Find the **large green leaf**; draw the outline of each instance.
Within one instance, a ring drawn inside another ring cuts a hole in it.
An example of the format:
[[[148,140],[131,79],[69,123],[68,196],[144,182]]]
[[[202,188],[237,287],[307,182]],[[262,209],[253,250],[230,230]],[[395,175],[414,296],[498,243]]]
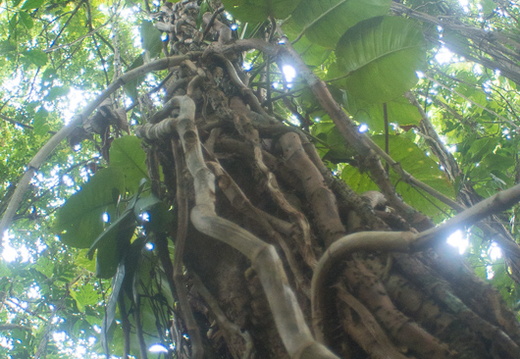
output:
[[[48,59],[48,58],[47,54],[40,50],[36,49],[32,50],[29,50],[24,53],[23,52],[24,57],[28,62],[37,66],[37,67],[41,67],[45,65],[47,63]]]
[[[337,65],[335,76],[345,76],[346,78],[339,82],[347,92],[347,97],[354,97],[372,103],[378,103],[387,102],[399,96],[416,84],[417,80],[416,71],[424,61],[425,57],[424,41],[421,30],[413,21],[396,17],[379,17],[363,21],[347,31],[339,41],[336,49]]]
[[[347,109],[357,122],[367,124],[371,132],[383,132],[384,128],[384,103],[367,103],[364,101],[353,98],[354,99],[347,99]],[[409,103],[407,99],[401,96],[387,103],[386,104],[389,123],[395,123],[401,126],[407,126],[418,125],[421,119],[421,115],[416,107]]]
[[[452,199],[455,199],[455,192],[452,184],[450,183],[445,174],[434,160],[426,155],[417,145],[403,135],[392,135],[388,137],[389,143],[389,153],[392,158],[400,164],[403,169],[410,173],[418,180],[428,185]],[[441,214],[441,209],[447,209],[446,205],[428,195],[403,181],[391,170],[391,179],[396,184],[396,188],[398,192],[408,204],[427,215],[435,218]],[[383,135],[373,136],[373,140],[383,149],[385,140]]]
[[[162,48],[161,32],[154,26],[152,22],[148,21],[143,21],[140,29],[142,44],[144,49],[148,51],[151,57],[155,57],[161,52]]]
[[[346,142],[343,136],[339,132],[331,121],[324,121],[313,124],[312,128],[312,135],[322,142],[316,144],[320,154],[323,159],[334,163],[347,162],[352,160],[355,156],[355,151],[350,147],[346,146]]]
[[[57,216],[55,228],[60,234],[60,238],[65,244],[80,248],[89,248],[95,240],[104,229],[105,224],[103,220],[103,213],[113,213],[118,195],[123,192],[125,187],[124,176],[120,170],[113,168],[107,168],[99,171],[84,185],[82,189],[70,197],[67,201],[57,212]]]
[[[104,236],[102,240],[97,243],[96,268],[96,275],[100,278],[112,278],[116,273],[117,268],[128,249],[130,242],[135,230],[136,225],[133,216],[126,216],[115,228]]]
[[[131,210],[127,209],[100,234],[93,242],[89,249],[87,254],[90,259],[92,259],[94,253],[97,248],[104,246],[106,242],[113,240],[116,238],[119,232],[127,227],[131,226],[135,226],[135,220],[133,214]]]
[[[23,24],[28,30],[32,29],[34,25],[34,21],[32,17],[26,12],[24,11],[20,11],[18,14],[19,19],[21,24]]]
[[[110,167],[116,167],[124,176],[127,189],[132,193],[136,193],[142,178],[148,179],[148,176],[145,161],[146,156],[141,146],[141,140],[134,136],[124,136],[113,141],[109,152],[110,158]]]
[[[353,190],[361,194],[367,191],[374,190],[378,190],[377,186],[371,179],[368,172],[362,172],[356,167],[350,165],[346,165],[343,169],[341,173],[341,177],[343,181],[349,185]]]
[[[293,45],[294,49],[297,51],[304,61],[308,66],[318,66],[322,65],[332,52],[331,48],[326,48],[310,41],[305,35],[298,41]]]
[[[143,76],[139,76],[129,81],[124,84],[123,88],[127,96],[129,96],[133,102],[136,102],[139,94],[138,92],[138,88],[145,78],[144,74]],[[130,66],[125,70],[129,71],[132,70],[144,64],[143,55],[138,55],[134,60]]]
[[[427,184],[450,198],[454,199],[454,189],[435,161],[429,157],[412,142],[404,136],[400,135],[391,135],[389,138],[389,151],[392,158],[399,163],[401,167],[410,173],[417,179]],[[392,181],[396,186],[396,190],[402,197],[404,201],[425,214],[439,220],[439,216],[447,206],[423,192],[406,183],[391,170],[390,177]],[[342,179],[351,187],[356,191],[360,193],[370,190],[378,189],[377,187],[366,172],[360,172],[356,167],[350,166],[346,166],[342,173]],[[377,135],[372,138],[379,146],[383,148],[385,139],[383,135]]]
[[[172,219],[172,215],[165,203],[152,194],[151,195],[139,198],[136,203],[134,209],[134,216],[139,219],[144,214],[148,214],[144,225],[147,230],[151,230],[155,232],[167,232]]]
[[[115,318],[116,313],[117,305],[123,283],[126,274],[126,270],[124,262],[119,262],[114,278],[112,280],[112,291],[106,307],[105,314],[102,324],[101,339],[101,343],[106,353],[109,351],[108,346],[108,340],[107,335],[112,324]]]
[[[305,34],[309,40],[317,44],[330,48],[334,48],[337,42],[346,30],[363,20],[370,18],[387,14],[390,6],[391,0],[303,0],[292,14],[290,19],[283,26],[284,30],[291,36],[295,36],[301,33]]]
[[[223,0],[222,2],[228,12],[238,19],[245,22],[260,22],[266,20],[269,16],[273,16],[275,18],[282,19],[286,17],[297,7],[301,0]]]
[[[24,10],[29,10],[37,8],[41,6],[45,1],[46,0],[26,0],[22,6],[21,9]]]
[[[97,306],[99,299],[99,294],[94,286],[90,283],[83,283],[80,285],[76,286],[71,290],[69,292],[70,296],[74,299],[79,310],[84,313],[86,306]]]

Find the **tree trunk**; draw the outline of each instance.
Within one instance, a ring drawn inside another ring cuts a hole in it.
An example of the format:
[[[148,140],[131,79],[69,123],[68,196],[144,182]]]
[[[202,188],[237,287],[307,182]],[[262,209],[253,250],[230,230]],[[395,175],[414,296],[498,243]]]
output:
[[[156,184],[155,192],[175,207],[177,215],[171,231],[176,247],[176,261],[170,271],[166,258],[163,265],[173,278],[182,315],[176,319],[178,357],[224,358],[334,358],[320,343],[342,358],[520,358],[520,329],[513,313],[506,308],[495,291],[476,277],[449,247],[438,243],[415,253],[399,253],[385,249],[385,240],[391,241],[431,226],[425,217],[409,208],[396,197],[390,200],[377,191],[358,195],[330,173],[303,132],[281,122],[269,109],[272,103],[265,103],[264,90],[254,91],[248,86],[248,76],[241,71],[242,51],[262,47],[265,57],[288,54],[266,40],[259,40],[255,44],[234,41],[223,17],[204,15],[205,35],[196,29],[198,10],[197,1],[183,1],[164,8],[158,19],[158,28],[169,34],[168,55],[189,54],[191,59],[171,69],[171,77],[166,84],[165,111],[149,117],[149,123],[141,128],[140,135],[148,140],[150,173]],[[324,252],[345,235],[358,233],[351,243],[375,243],[370,251],[354,250],[328,262]],[[317,268],[325,271],[315,284],[312,280]],[[389,183],[383,170],[376,182]],[[314,340],[306,333],[311,326]]]

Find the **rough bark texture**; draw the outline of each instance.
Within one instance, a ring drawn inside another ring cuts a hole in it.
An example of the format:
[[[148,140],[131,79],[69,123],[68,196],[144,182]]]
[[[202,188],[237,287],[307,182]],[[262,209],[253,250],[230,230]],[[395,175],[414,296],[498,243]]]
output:
[[[170,70],[172,75],[166,86],[166,102],[175,96],[188,96],[195,104],[192,133],[179,131],[183,105],[179,99],[171,103],[171,110],[150,115],[148,127],[143,127],[140,135],[148,139],[151,164],[163,167],[164,186],[158,186],[155,191],[180,211],[171,231],[177,247],[185,240],[183,257],[187,272],[177,272],[177,282],[185,286],[190,308],[180,306],[182,311],[192,312],[180,327],[179,332],[199,331],[200,344],[192,334],[188,345],[193,357],[222,358],[327,358],[331,356],[312,344],[288,355],[288,344],[281,340],[280,325],[273,316],[273,305],[266,296],[264,280],[255,254],[248,259],[244,252],[200,231],[193,208],[201,208],[201,192],[208,190],[207,203],[213,203],[216,215],[232,222],[274,248],[281,259],[287,282],[308,326],[313,326],[314,336],[341,358],[520,358],[520,328],[513,314],[507,310],[496,292],[477,278],[447,246],[439,245],[414,254],[398,253],[359,252],[348,255],[331,268],[322,284],[320,317],[311,316],[311,281],[315,267],[325,250],[335,241],[349,233],[363,231],[405,231],[424,230],[429,223],[421,215],[410,210],[395,194],[389,200],[377,192],[359,196],[327,172],[309,141],[302,132],[279,121],[263,104],[262,90],[255,94],[248,86],[248,78],[240,69],[241,52],[250,46],[233,40],[221,16],[204,16],[207,32],[197,31],[196,20],[199,11],[196,1],[184,1],[165,8],[157,17],[158,27],[169,35],[168,55],[204,51]],[[203,161],[208,170],[205,179],[200,179],[200,173],[190,168],[193,163],[192,148],[198,146],[194,133],[200,138]],[[364,153],[374,173],[382,169],[374,153]],[[280,46],[260,40],[264,51],[286,53]],[[377,183],[386,188],[386,197],[393,192],[387,178],[379,178]],[[165,133],[153,124],[174,129]],[[204,35],[213,42],[208,46],[202,41]],[[179,227],[184,227],[186,234],[179,238]],[[391,201],[394,211],[386,206],[386,199]],[[364,140],[360,138],[358,147],[363,150]],[[165,122],[166,117],[178,122]],[[326,106],[329,99],[320,100]],[[191,319],[197,328],[188,324]],[[181,187],[185,195],[178,195]]]

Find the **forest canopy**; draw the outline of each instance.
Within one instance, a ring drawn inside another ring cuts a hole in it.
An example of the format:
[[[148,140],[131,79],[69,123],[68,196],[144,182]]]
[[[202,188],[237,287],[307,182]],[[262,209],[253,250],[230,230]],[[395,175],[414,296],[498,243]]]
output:
[[[494,0],[325,0],[181,0],[0,0],[0,172],[0,358],[268,358],[381,358],[386,353],[393,358],[515,358],[520,352],[520,227],[520,6],[516,1]]]

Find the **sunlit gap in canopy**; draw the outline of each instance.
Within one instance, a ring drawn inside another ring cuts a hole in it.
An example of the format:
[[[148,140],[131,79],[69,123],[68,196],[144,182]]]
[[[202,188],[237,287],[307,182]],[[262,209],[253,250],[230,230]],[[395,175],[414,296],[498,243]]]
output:
[[[468,12],[469,10],[469,0],[460,0],[458,1],[462,8],[463,8],[464,12]]]
[[[282,71],[284,75],[287,85],[288,88],[292,88],[292,83],[294,79],[295,79],[297,74],[295,69],[293,66],[286,64],[282,66]]]
[[[447,242],[450,245],[458,249],[458,250],[460,254],[464,254],[467,249],[469,245],[469,240],[467,236],[461,230],[457,230],[454,232],[448,237]]]
[[[154,353],[160,354],[161,353],[168,353],[168,349],[163,345],[161,344],[154,344],[148,348],[149,352]]]
[[[67,96],[63,100],[59,102],[58,106],[60,109],[64,119],[65,124],[68,124],[73,118],[76,115],[86,106],[90,97],[86,92],[75,88],[71,87]],[[52,109],[49,110],[52,111]]]
[[[443,46],[438,50],[438,51],[435,56],[435,60],[441,65],[450,63],[454,62],[454,60],[455,54],[447,48]]]
[[[2,259],[6,262],[11,262],[15,261],[18,256],[18,253],[16,249],[12,246],[11,245],[11,241],[14,237],[11,232],[7,230],[3,233],[1,243],[2,246],[1,249],[1,255]]]

